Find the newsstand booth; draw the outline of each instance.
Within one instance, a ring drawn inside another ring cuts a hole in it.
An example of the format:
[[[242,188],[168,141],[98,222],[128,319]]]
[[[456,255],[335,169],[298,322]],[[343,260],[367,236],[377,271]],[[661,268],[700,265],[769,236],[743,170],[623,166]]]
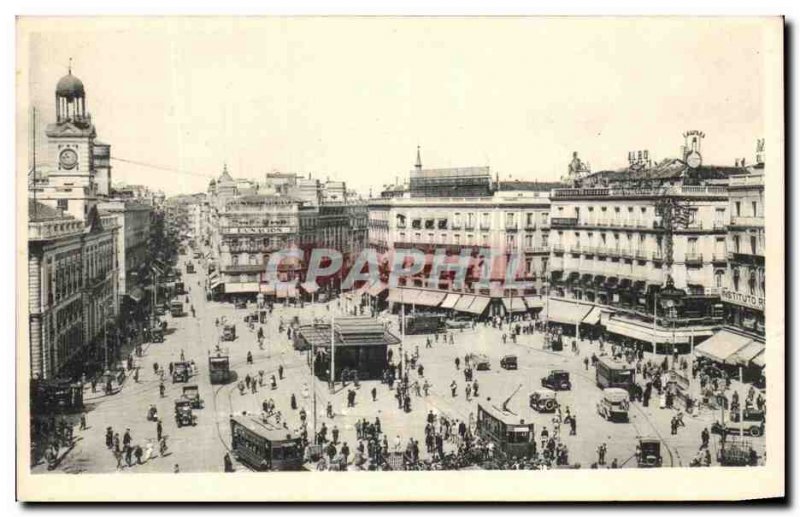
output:
[[[331,364],[331,343],[333,339],[335,380],[340,381],[344,370],[357,373],[359,380],[370,380],[381,379],[384,371],[388,367],[387,354],[389,346],[399,344],[401,340],[389,331],[375,318],[363,317],[344,317],[335,319],[333,335],[332,336],[330,323],[319,323],[299,326],[295,335],[295,350],[310,350],[314,361],[314,372],[317,378],[328,381]]]

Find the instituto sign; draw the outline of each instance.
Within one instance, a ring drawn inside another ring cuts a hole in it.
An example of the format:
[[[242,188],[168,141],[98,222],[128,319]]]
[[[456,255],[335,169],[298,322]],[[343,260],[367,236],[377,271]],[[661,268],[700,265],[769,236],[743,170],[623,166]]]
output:
[[[230,227],[225,229],[225,234],[277,234],[292,233],[293,229],[289,227]]]
[[[723,301],[747,307],[758,310],[764,311],[765,307],[765,299],[762,297],[742,293],[725,289],[722,289],[721,294],[721,298]]]

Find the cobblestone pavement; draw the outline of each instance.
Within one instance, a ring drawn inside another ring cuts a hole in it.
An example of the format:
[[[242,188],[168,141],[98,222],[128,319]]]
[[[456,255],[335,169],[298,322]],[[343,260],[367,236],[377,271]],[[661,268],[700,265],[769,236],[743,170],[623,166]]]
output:
[[[558,353],[544,350],[541,334],[521,335],[516,344],[502,342],[502,330],[479,324],[473,329],[453,332],[454,345],[440,341],[426,349],[426,336],[406,336],[405,350],[411,353],[418,349],[425,376],[432,385],[429,396],[412,397],[412,409],[408,414],[398,409],[394,393],[378,381],[363,381],[357,391],[356,407],[346,408],[346,392],[352,385],[329,392],[326,384],[311,379],[306,353],[294,351],[285,333],[278,333],[279,323],[298,315],[302,320],[344,313],[349,301],[333,301],[328,304],[307,304],[304,308],[276,306],[264,329],[267,339],[263,350],[258,348],[255,329],[249,329],[242,319],[250,311],[234,309],[231,304],[205,301],[201,274],[183,275],[198,317],[167,318],[169,327],[164,343],[147,345],[144,357],[136,359],[141,372],[138,384],[130,376],[119,394],[90,400],[87,410],[88,430],[76,432],[77,442],[56,471],[101,473],[117,471],[117,462],[103,439],[107,425],[121,434],[129,427],[134,443],[145,447],[147,440],[156,441],[156,424],[145,419],[150,404],[156,404],[169,447],[166,457],[155,456],[143,464],[123,467],[121,472],[172,472],[176,464],[182,472],[223,471],[223,457],[230,444],[229,416],[236,411],[260,412],[262,401],[272,398],[291,428],[299,427],[299,407],[305,407],[313,423],[313,390],[317,393],[317,425],[340,429],[340,442],[347,442],[353,451],[356,445],[355,421],[379,418],[391,446],[398,435],[404,446],[410,436],[419,440],[424,453],[424,425],[428,410],[468,422],[477,413],[477,398],[466,399],[463,371],[455,368],[454,359],[469,353],[483,353],[491,359],[491,370],[474,372],[479,385],[479,399],[482,403],[499,406],[520,387],[508,405],[525,422],[534,422],[537,438],[543,426],[553,433],[553,415],[537,413],[528,406],[529,393],[540,386],[540,379],[552,369],[569,370],[573,383],[572,391],[558,393],[558,402],[577,418],[577,435],[570,436],[566,425],[560,434],[569,451],[569,461],[586,467],[597,460],[597,445],[607,443],[607,463],[616,458],[623,467],[635,466],[634,451],[638,437],[657,437],[664,443],[664,466],[687,466],[699,448],[701,431],[719,417],[707,409],[683,418],[687,426],[670,435],[670,420],[676,411],[659,408],[655,395],[649,408],[632,403],[629,423],[612,423],[603,419],[595,409],[602,392],[596,385],[593,367],[586,369],[582,360],[596,350],[587,342],[581,342],[579,355],[566,350]],[[159,378],[154,374],[153,364],[165,365],[179,360],[183,350],[186,360],[194,360],[199,370],[187,384],[197,384],[205,405],[196,411],[196,426],[177,428],[173,415],[173,402],[185,385],[165,379],[166,397],[159,397]],[[237,324],[237,340],[220,344],[230,352],[231,366],[240,379],[264,370],[265,384],[255,393],[240,394],[235,381],[224,385],[210,385],[207,356],[219,341],[218,317]],[[502,370],[499,359],[506,354],[518,355],[518,370]],[[269,388],[269,380],[282,364],[285,374],[275,391]],[[325,409],[329,400],[334,408],[334,418],[326,418]],[[763,452],[764,438],[751,439],[759,452]],[[290,410],[290,395],[297,396],[298,410]],[[456,397],[451,396],[449,385],[453,379],[458,386]],[[248,350],[253,354],[253,365],[245,364]],[[378,396],[374,402],[369,392],[375,386]],[[712,454],[717,446],[717,438],[712,434]],[[44,465],[37,465],[33,472],[46,472]],[[397,346],[393,357],[401,356]],[[395,317],[390,324],[397,329]]]

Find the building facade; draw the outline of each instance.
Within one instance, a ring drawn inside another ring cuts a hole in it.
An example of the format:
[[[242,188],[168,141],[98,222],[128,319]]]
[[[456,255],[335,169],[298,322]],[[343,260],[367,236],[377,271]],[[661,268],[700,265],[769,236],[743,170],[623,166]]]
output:
[[[379,198],[369,200],[369,245],[381,253],[411,248],[430,254],[441,248],[448,258],[466,253],[476,258],[469,271],[463,291],[486,294],[498,303],[489,312],[502,312],[512,310],[502,299],[526,296],[531,297],[540,295],[548,271],[550,228],[550,189],[560,184],[493,180],[488,167],[477,167],[442,169],[423,169],[418,151],[415,169],[411,171],[408,185],[386,187]],[[446,292],[457,290],[452,275],[445,274],[430,283],[430,268],[426,266],[411,282],[413,286]],[[502,286],[512,255],[519,263],[516,279],[530,284],[524,292],[505,292]],[[500,267],[488,267],[491,278],[485,279],[486,270],[480,264],[482,250],[489,250],[502,258]],[[486,288],[482,280],[489,280],[493,288]],[[513,311],[526,310],[525,305],[518,305]]]

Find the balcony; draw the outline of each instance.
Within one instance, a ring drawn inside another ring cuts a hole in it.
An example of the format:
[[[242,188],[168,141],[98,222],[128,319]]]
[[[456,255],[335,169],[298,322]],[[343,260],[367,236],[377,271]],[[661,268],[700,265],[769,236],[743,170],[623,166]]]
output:
[[[661,251],[656,251],[651,254],[651,257],[652,261],[657,262],[663,262],[664,259],[663,254]]]
[[[703,265],[703,255],[694,253],[686,253],[684,261],[686,265]]]
[[[464,226],[464,229],[468,231],[473,231],[475,228],[475,223],[470,222],[466,222]]]
[[[632,251],[632,256],[637,259],[640,260],[647,260],[648,258],[648,254],[643,250],[637,250],[639,249]]]
[[[508,221],[505,225],[505,230],[508,231],[512,231],[516,232],[518,229],[518,227],[516,223],[508,223]]]
[[[723,253],[714,253],[711,258],[711,262],[714,264],[723,264],[727,262],[727,254]]]
[[[764,217],[737,217],[731,217],[731,227],[740,228],[764,228]]]
[[[552,248],[553,253],[562,254],[564,253],[564,247],[561,245],[553,245]]]
[[[480,223],[480,230],[484,230],[486,231],[490,230],[491,225],[487,222],[484,222]]]
[[[575,217],[571,218],[559,217],[552,217],[550,221],[552,227],[556,228],[559,227],[572,227],[577,226],[579,220]]]

